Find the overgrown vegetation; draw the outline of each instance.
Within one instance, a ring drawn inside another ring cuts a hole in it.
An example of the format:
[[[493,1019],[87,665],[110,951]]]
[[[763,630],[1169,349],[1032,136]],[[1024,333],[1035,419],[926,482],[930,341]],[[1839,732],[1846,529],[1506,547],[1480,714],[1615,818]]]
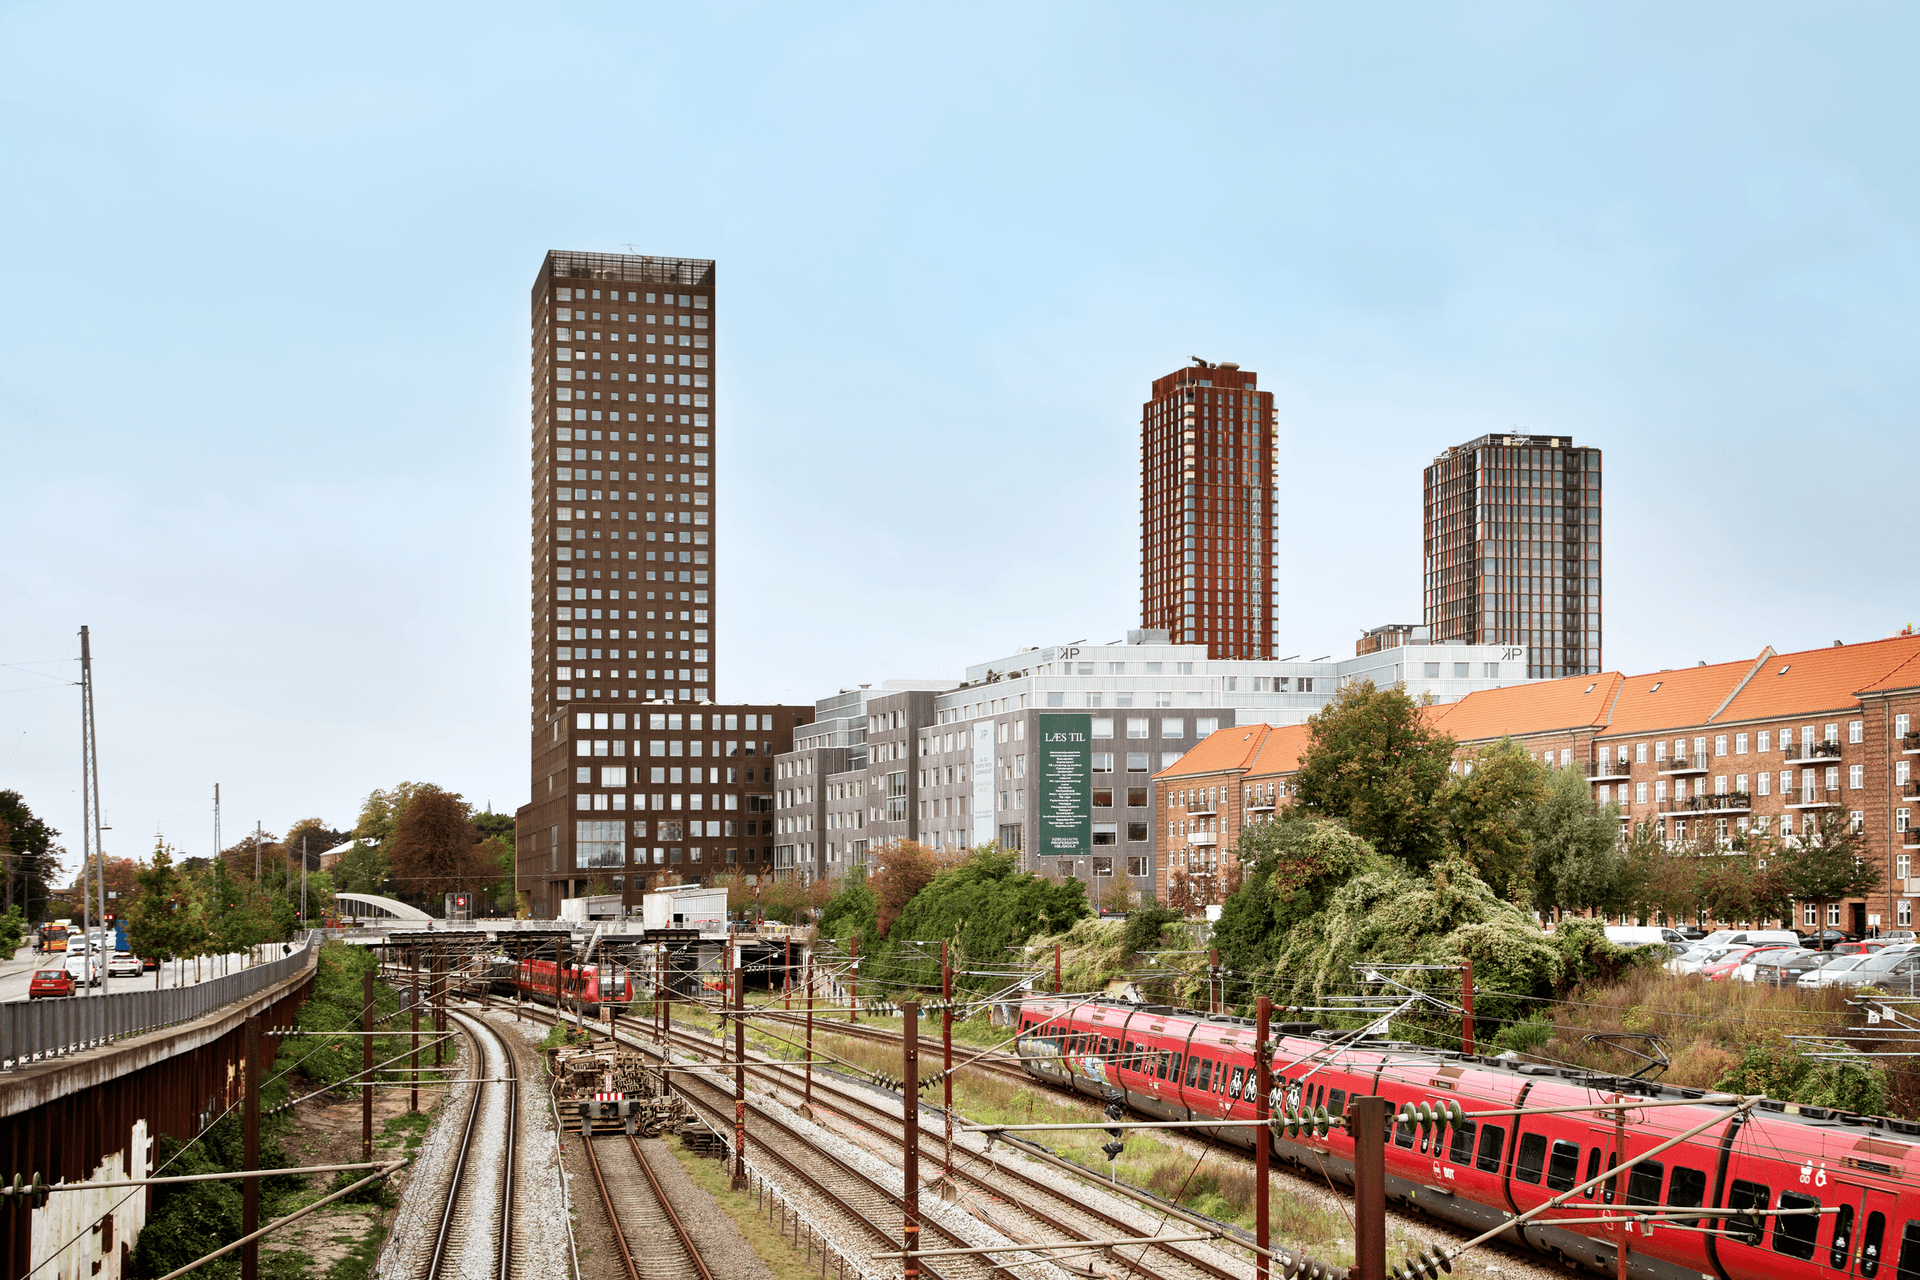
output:
[[[360,1070],[360,1037],[326,1040],[325,1033],[360,1028],[363,972],[377,968],[378,960],[370,951],[335,942],[321,948],[314,989],[297,1014],[296,1026],[312,1035],[274,1038],[278,1048],[264,1076],[260,1146],[262,1168],[292,1168],[297,1162],[285,1151],[286,1140],[295,1133],[294,1112],[274,1110],[300,1093],[344,1080]],[[169,1184],[155,1189],[154,1207],[133,1251],[133,1276],[156,1277],[203,1256],[240,1235],[241,1183],[234,1181]],[[238,1171],[243,1166],[244,1146],[241,1109],[237,1106],[189,1143],[163,1138],[158,1145],[156,1167],[164,1166],[167,1175]],[[309,1175],[287,1174],[262,1180],[261,1221],[271,1221],[324,1194]],[[197,1274],[228,1278],[240,1275],[238,1252],[204,1266]],[[376,1062],[400,1053],[408,1041],[397,1034],[376,1041]],[[399,1007],[394,991],[376,981],[375,1017]],[[390,1193],[379,1183],[352,1199],[382,1204]],[[273,1263],[286,1274],[302,1274],[297,1254]],[[410,1150],[420,1142],[417,1133],[402,1131],[392,1142]],[[330,1188],[336,1190],[364,1176],[349,1172]]]

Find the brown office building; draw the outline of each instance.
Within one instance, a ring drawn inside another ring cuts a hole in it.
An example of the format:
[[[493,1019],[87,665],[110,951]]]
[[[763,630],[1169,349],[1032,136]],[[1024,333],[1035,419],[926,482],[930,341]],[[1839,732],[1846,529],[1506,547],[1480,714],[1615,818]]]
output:
[[[1575,447],[1566,437],[1489,435],[1447,450],[1424,470],[1423,609],[1433,643],[1505,644],[1525,649],[1528,678],[1553,678],[1602,672],[1601,577],[1601,450]]]
[[[1273,395],[1257,391],[1257,375],[1231,363],[1196,362],[1154,382],[1141,422],[1142,510],[1142,627],[1167,633],[1172,644],[1205,644],[1208,658],[1272,658],[1274,621],[1272,612],[1274,439]]]
[[[594,891],[620,892],[635,904],[651,879],[704,880],[728,871],[757,875],[771,871],[772,757],[790,749],[793,725],[811,718],[810,708],[714,705],[718,570],[714,265],[707,260],[553,251],[542,264],[531,297],[531,802],[517,813],[517,881],[537,916],[553,916],[561,899]]]

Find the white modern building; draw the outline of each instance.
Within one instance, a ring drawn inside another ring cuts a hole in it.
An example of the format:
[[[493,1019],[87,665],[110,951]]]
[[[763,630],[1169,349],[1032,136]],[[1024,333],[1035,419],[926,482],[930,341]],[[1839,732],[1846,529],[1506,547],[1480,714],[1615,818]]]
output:
[[[1171,644],[1163,631],[1134,631],[1123,641],[1030,647],[967,668],[964,679],[889,681],[820,698],[814,723],[794,729],[794,749],[775,761],[775,866],[810,877],[837,875],[864,861],[869,848],[900,838],[948,849],[993,842],[1022,851],[1025,868],[1048,875],[1129,876],[1140,891],[1151,894],[1157,850],[1150,779],[1211,732],[1240,723],[1305,723],[1345,683],[1366,678],[1446,703],[1478,690],[1525,682],[1527,653],[1515,647],[1411,642],[1354,657],[1301,660],[1209,659],[1203,646]],[[1085,712],[1093,718],[1093,856],[1089,867],[1071,868],[1038,853],[1036,718],[1047,710]]]

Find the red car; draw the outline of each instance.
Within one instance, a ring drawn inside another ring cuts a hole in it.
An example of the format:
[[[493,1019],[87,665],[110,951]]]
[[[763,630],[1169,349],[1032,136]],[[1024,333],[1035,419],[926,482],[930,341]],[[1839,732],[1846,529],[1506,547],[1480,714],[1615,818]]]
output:
[[[1753,960],[1756,954],[1766,951],[1783,950],[1781,944],[1738,949],[1702,971],[1702,976],[1711,981],[1727,981],[1740,966]]]
[[[35,971],[30,982],[29,999],[47,996],[67,997],[73,995],[74,985],[73,978],[63,969],[41,969]]]
[[[1888,944],[1878,940],[1868,940],[1866,941],[1837,943],[1831,948],[1834,953],[1842,955],[1859,954],[1875,954]]]

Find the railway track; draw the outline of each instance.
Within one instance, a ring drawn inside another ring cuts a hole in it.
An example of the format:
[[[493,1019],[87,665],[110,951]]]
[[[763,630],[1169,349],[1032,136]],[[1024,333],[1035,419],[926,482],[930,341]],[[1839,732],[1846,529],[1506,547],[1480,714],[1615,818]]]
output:
[[[1089,1205],[1058,1184],[1011,1165],[993,1164],[975,1168],[976,1152],[960,1151],[954,1167],[954,1180],[978,1195],[969,1201],[987,1224],[1016,1240],[1096,1239],[1138,1234],[1138,1223]],[[1129,1273],[1144,1280],[1240,1280],[1241,1273],[1174,1243],[1112,1250],[1128,1264]],[[905,1147],[905,1124],[902,1116],[832,1079],[815,1075],[812,1107],[834,1111],[848,1122],[878,1134],[894,1147]],[[748,1074],[798,1093],[802,1073],[791,1068],[748,1065]],[[922,1128],[917,1146],[925,1168],[939,1169],[944,1156],[940,1134]],[[710,1056],[714,1047],[697,1036],[676,1034],[679,1047]]]
[[[485,1082],[472,1085],[470,1104],[448,1182],[438,1225],[428,1248],[418,1253],[415,1275],[424,1280],[518,1280],[513,1228],[518,1075],[514,1054],[500,1033],[482,1020],[451,1011],[448,1016],[463,1029],[474,1044],[474,1076]]]
[[[1024,1082],[1029,1080],[1017,1056],[998,1052],[990,1052],[973,1061],[980,1050],[973,1046],[956,1043],[954,1047],[955,1060],[968,1062],[968,1069],[1016,1078]],[[840,1036],[898,1048],[904,1039],[902,1033],[835,1020],[816,1019],[814,1025],[815,1034]],[[752,1009],[756,1022],[771,1022],[788,1028],[805,1027],[804,1014],[769,1013],[764,1005]],[[925,1061],[936,1061],[943,1048],[941,1038],[922,1033],[919,1038],[921,1055],[935,1055]]]
[[[595,1136],[588,1134],[585,1143],[586,1154],[608,1218],[613,1225],[616,1244],[628,1280],[713,1280],[693,1239],[668,1200],[636,1139],[630,1134]]]

